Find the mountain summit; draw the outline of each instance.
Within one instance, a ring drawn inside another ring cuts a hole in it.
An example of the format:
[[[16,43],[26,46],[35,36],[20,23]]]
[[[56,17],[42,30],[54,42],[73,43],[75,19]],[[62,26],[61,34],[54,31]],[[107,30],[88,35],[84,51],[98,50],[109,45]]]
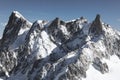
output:
[[[95,34],[96,35],[100,35],[102,32],[102,23],[100,19],[100,15],[98,14],[95,19],[92,23],[90,28],[90,32]]]
[[[20,46],[20,44],[23,44],[19,42],[23,42],[25,37],[25,35],[30,28],[32,24],[33,23],[31,23],[24,18],[19,12],[15,11],[13,11],[10,16],[9,19],[9,20],[5,28],[1,42],[1,48],[5,48],[5,50],[11,48],[12,46],[14,48]],[[23,41],[18,41],[17,42],[18,38],[23,38],[21,40]],[[23,34],[24,32],[24,37],[22,36]],[[15,43],[14,46],[13,45],[13,43]]]
[[[2,39],[0,41],[0,78],[4,80],[90,80],[91,77],[89,73],[95,73],[90,70],[96,71],[95,76],[98,72],[99,75],[105,75],[110,73],[111,72],[110,59],[115,56],[115,57],[119,62],[120,54],[120,32],[113,29],[110,25],[106,24],[100,19],[100,15],[98,14],[93,22],[90,23],[83,17],[74,20],[68,21],[64,21],[59,18],[55,18],[54,20],[48,22],[44,20],[38,20],[33,23],[30,22],[22,16],[19,12],[15,11],[13,11],[5,28]],[[92,78],[92,80],[97,80],[97,78]],[[101,78],[101,80],[105,80],[103,79]]]

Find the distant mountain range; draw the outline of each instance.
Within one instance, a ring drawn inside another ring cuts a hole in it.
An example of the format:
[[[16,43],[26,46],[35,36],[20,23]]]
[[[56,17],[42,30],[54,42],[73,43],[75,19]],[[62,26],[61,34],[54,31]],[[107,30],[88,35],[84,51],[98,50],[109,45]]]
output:
[[[88,22],[86,18],[82,17],[79,18],[74,20],[68,21],[64,21],[59,18],[55,18],[53,21],[38,20],[33,23],[30,22],[25,18],[17,11],[13,11],[10,16],[7,24],[3,33],[3,35],[0,41],[0,78],[4,80],[97,80],[119,80],[119,75],[117,79],[113,78],[116,76],[109,77],[109,73],[110,74],[113,73],[116,68],[116,65],[120,67],[120,32],[116,30],[112,29],[110,25],[103,22],[102,21],[99,14],[96,17],[92,22]],[[117,68],[119,73],[120,72],[120,68]],[[115,66],[111,66],[111,65],[115,65]],[[107,75],[109,78],[107,79]]]

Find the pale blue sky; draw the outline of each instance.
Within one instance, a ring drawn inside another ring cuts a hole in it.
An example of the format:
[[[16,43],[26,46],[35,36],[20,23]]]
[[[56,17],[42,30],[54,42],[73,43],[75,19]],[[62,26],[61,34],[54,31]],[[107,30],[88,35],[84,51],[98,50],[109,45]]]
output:
[[[16,10],[20,12],[26,18],[32,22],[39,19],[49,20],[53,20],[55,17],[59,17],[64,20],[69,20],[81,17],[82,16],[86,17],[89,21],[92,21],[98,13],[101,14],[102,18],[103,21],[110,24],[111,25],[115,28],[119,29],[120,27],[120,0],[0,0],[0,37],[2,34],[5,26],[3,25],[8,22],[8,19],[12,11]]]

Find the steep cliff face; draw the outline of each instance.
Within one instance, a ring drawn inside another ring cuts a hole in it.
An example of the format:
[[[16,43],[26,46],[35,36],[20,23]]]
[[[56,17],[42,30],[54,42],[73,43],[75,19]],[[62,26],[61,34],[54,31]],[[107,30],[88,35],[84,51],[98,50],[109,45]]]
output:
[[[108,59],[113,55],[120,57],[120,32],[112,29],[109,25],[103,23],[100,18],[100,15],[97,15],[95,19],[92,23],[88,23],[86,19],[82,17],[78,19],[67,22],[63,21],[58,18],[57,18],[52,21],[48,22],[41,20],[36,21],[30,26],[31,24],[22,16],[20,17],[19,18],[15,11],[11,16],[13,16],[17,15],[18,21],[19,23],[13,23],[17,20],[10,16],[10,19],[5,29],[2,40],[1,53],[0,57],[1,61],[0,72],[0,77],[9,80],[82,80],[82,78],[87,78],[87,73],[86,73],[92,65],[94,69],[98,71],[102,74],[109,73],[109,67],[106,61],[103,62],[103,59]],[[12,28],[16,30],[14,35],[12,39],[11,36],[14,31],[15,30],[11,30]],[[24,39],[22,36],[20,39],[20,35],[24,36]],[[20,41],[20,44],[16,44],[19,43]],[[7,32],[10,31],[9,33]]]

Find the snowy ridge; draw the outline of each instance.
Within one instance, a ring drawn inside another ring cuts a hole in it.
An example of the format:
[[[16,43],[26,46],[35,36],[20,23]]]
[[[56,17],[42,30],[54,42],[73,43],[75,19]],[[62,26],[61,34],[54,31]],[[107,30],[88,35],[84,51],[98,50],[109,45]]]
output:
[[[16,17],[21,18],[21,17],[25,19],[18,11],[13,11],[13,13],[14,13]]]
[[[31,25],[33,24],[29,21],[21,14],[17,11],[13,11],[12,13],[16,15],[15,16],[18,18],[21,18],[25,20],[27,20],[28,24]]]
[[[107,78],[111,80],[112,73],[116,72],[117,71],[113,68],[118,68],[118,66],[120,67],[119,63],[120,53],[120,32],[115,30],[113,30],[111,26],[107,24],[104,24],[100,18],[100,15],[97,15],[94,21],[90,23],[86,19],[82,17],[71,21],[65,21],[58,19],[60,18],[56,18],[53,20],[48,22],[43,20],[38,20],[33,23],[33,24],[26,20],[19,12],[15,11],[12,12],[15,14],[12,14],[6,27],[2,40],[3,43],[0,44],[0,54],[1,52],[0,61],[0,78],[2,78],[8,80],[62,80],[95,80],[99,78],[99,79],[103,80]],[[91,75],[95,75],[98,77],[91,77]],[[109,65],[113,64],[116,66],[111,66]],[[117,76],[116,80],[119,80],[117,75],[115,76]],[[13,36],[13,32],[15,33]],[[108,77],[106,76],[110,76],[110,78]],[[115,64],[118,63],[118,65]],[[10,22],[13,21],[12,23]],[[10,36],[12,35],[13,37]]]

